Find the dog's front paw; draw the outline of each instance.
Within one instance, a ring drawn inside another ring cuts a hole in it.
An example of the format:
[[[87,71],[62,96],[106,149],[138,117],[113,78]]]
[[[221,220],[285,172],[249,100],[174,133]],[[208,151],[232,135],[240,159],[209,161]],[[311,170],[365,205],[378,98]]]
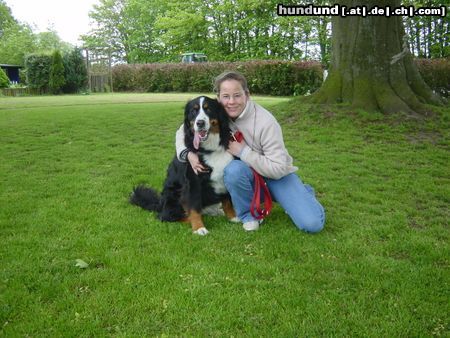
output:
[[[202,227],[192,232],[195,234],[203,236],[207,235],[210,232],[204,227]]]
[[[236,223],[240,223],[240,219],[238,217],[234,217],[228,220],[231,222]]]

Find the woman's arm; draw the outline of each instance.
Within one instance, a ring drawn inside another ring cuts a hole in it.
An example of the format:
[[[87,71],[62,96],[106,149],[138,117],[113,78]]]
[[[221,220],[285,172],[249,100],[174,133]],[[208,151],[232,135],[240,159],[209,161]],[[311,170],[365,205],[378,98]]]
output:
[[[253,150],[248,146],[246,145],[240,154],[241,160],[245,162],[263,176],[274,179],[279,179],[290,173],[294,172],[298,169],[292,165],[292,158],[287,151],[285,147],[281,128],[278,122],[274,121],[266,126],[265,125],[260,135],[262,154]]]

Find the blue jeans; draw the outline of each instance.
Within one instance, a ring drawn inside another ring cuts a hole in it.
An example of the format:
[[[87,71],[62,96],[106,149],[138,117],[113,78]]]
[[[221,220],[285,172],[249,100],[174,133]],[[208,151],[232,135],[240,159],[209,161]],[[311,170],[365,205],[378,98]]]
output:
[[[325,212],[323,207],[317,200],[313,189],[309,185],[305,185],[296,174],[291,173],[278,180],[266,178],[265,179],[273,200],[279,203],[286,212],[297,227],[301,230],[313,233],[320,232],[323,228],[325,220]],[[255,220],[250,212],[250,206],[253,195],[254,181],[252,169],[247,164],[240,160],[234,160],[225,167],[224,176],[225,185],[231,196],[232,202],[237,215],[243,223]]]

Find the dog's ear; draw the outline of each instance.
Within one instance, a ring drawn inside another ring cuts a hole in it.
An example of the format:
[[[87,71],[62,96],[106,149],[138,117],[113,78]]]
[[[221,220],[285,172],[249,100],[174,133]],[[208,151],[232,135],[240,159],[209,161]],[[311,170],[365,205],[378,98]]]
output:
[[[220,102],[216,101],[217,103],[217,109],[220,126],[220,145],[225,146],[223,147],[228,148],[228,144],[230,139],[231,131],[229,125],[229,118],[223,106]]]
[[[185,137],[184,139],[185,145],[190,151],[194,151],[193,143],[194,137],[194,132],[191,127],[191,122],[189,118],[189,114],[191,109],[192,104],[190,100],[185,106],[184,115],[184,133]]]

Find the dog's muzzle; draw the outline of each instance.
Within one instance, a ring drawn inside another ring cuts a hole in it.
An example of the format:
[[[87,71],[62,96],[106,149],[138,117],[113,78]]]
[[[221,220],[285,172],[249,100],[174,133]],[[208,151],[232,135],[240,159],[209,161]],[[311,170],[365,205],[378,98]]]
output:
[[[201,142],[205,142],[208,138],[209,133],[208,132],[206,128],[206,121],[204,120],[198,120],[195,122],[194,131],[194,149],[198,149]]]

